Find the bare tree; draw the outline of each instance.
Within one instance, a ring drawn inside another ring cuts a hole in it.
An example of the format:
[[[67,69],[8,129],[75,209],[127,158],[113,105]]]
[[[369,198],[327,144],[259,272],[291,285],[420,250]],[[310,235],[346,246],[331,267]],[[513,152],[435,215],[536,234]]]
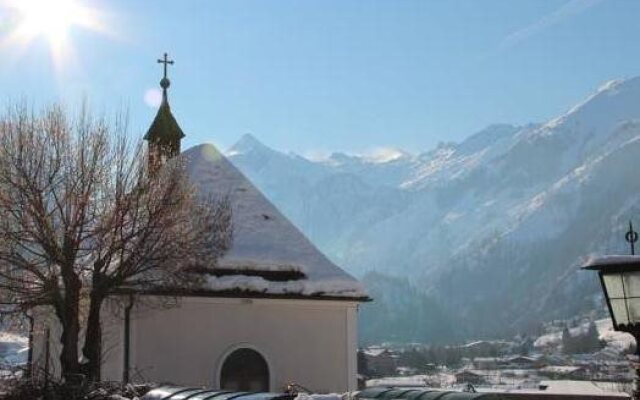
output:
[[[187,271],[195,265],[213,265],[229,246],[231,239],[231,211],[227,200],[199,198],[188,180],[183,162],[178,158],[171,160],[159,171],[149,174],[142,144],[132,145],[126,136],[126,126],[121,119],[109,124],[103,120],[94,120],[84,111],[73,121],[68,120],[60,107],[53,107],[40,114],[34,114],[21,106],[7,112],[0,124],[0,298],[6,312],[23,312],[37,306],[50,306],[61,327],[61,366],[63,374],[84,374],[90,379],[99,379],[101,343],[100,311],[104,301],[114,290],[123,288],[144,289],[175,287],[187,288],[200,284],[198,276]],[[79,344],[87,362],[79,363]],[[80,331],[86,327],[83,344]],[[88,304],[87,309],[81,311],[81,304]]]

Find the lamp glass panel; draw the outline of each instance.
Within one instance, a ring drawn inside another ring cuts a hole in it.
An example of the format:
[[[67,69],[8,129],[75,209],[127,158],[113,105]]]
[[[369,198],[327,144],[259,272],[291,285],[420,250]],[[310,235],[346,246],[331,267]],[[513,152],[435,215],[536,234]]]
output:
[[[606,295],[611,299],[615,299],[616,298],[620,299],[624,297],[623,293],[624,293],[623,289],[622,280],[622,274],[617,273],[613,274],[604,274],[603,277],[604,282],[607,293]]]
[[[640,271],[634,271],[632,272],[626,272],[622,275],[624,283],[625,297],[640,297]]]
[[[611,306],[613,314],[615,321],[618,325],[623,324],[628,324],[629,320],[625,303],[625,300],[621,299],[610,299]]]
[[[613,317],[618,325],[623,324],[629,324],[629,318],[627,314],[627,307],[625,303],[625,300],[621,299],[611,299],[611,309],[613,312]]]
[[[640,298],[629,298],[631,299],[627,299],[627,304],[629,312],[629,317],[630,323],[634,324],[636,323],[640,323]]]

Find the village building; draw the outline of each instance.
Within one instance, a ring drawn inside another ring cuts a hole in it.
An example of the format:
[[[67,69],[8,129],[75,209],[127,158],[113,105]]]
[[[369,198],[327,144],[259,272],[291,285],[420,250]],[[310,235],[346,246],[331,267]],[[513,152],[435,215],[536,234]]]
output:
[[[463,353],[466,356],[474,358],[477,357],[496,357],[500,354],[505,352],[511,345],[511,342],[501,341],[491,341],[481,340],[468,343],[460,347],[460,349]]]
[[[374,376],[378,377],[396,375],[398,364],[398,356],[388,349],[383,347],[373,346],[368,348],[364,349],[364,355],[369,373]]]
[[[498,358],[494,357],[475,357],[472,362],[475,369],[497,369],[500,360]]]
[[[591,374],[584,368],[579,366],[548,366],[540,369],[538,372],[541,375],[553,379],[557,380],[564,379],[577,379],[577,380],[590,378]]]
[[[487,383],[485,378],[480,372],[465,369],[458,372],[454,374],[456,383],[460,384],[464,384],[481,385]]]
[[[544,362],[538,358],[534,357],[522,356],[514,356],[501,359],[501,365],[506,368],[523,369],[539,368],[544,365]]]
[[[299,385],[314,392],[341,392],[357,389],[357,306],[368,298],[360,283],[328,259],[235,167],[213,145],[205,144],[180,152],[183,133],[169,106],[165,54],[165,76],[161,82],[164,98],[146,135],[150,169],[159,169],[172,157],[183,157],[191,180],[202,196],[227,197],[232,209],[233,241],[231,248],[216,265],[205,273],[206,283],[200,288],[186,291],[178,287],[162,291],[124,289],[112,296],[131,306],[103,310],[103,356],[101,374],[102,380],[166,382],[231,390],[263,392],[285,390],[288,385]],[[40,318],[38,332],[51,331],[50,337],[40,334],[34,341],[34,360],[38,368],[48,368],[50,373],[59,375],[58,355],[59,347],[55,319]],[[177,300],[173,307],[157,307],[166,296]]]

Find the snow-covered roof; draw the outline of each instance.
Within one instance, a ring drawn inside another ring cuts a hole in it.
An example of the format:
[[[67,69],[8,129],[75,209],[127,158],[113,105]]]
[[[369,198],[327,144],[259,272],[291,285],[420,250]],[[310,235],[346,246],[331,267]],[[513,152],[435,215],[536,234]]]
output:
[[[462,375],[466,375],[483,376],[482,372],[481,370],[463,369],[453,374],[457,376]]]
[[[364,354],[368,356],[375,357],[377,357],[386,353],[389,354],[389,350],[385,348],[377,347],[371,347],[363,350]]]
[[[258,276],[237,275],[216,277],[212,276],[208,278],[207,289],[220,292],[238,291],[256,294],[275,295],[294,295],[333,298],[350,298],[362,300],[366,299],[367,295],[363,287],[356,279],[334,264],[323,254],[222,154],[212,144],[202,144],[189,149],[183,153],[191,181],[203,195],[211,195],[215,197],[228,197],[232,208],[233,240],[232,247],[220,261],[220,267],[242,270],[296,270],[304,273],[304,279],[281,282],[273,282]]]
[[[566,374],[570,374],[578,371],[582,371],[583,369],[582,367],[578,366],[546,366],[548,367],[541,368],[540,371],[545,372],[551,373]]]
[[[640,266],[640,255],[609,255],[605,256],[591,256],[583,266],[584,269],[600,269],[604,267],[611,266],[621,266],[625,265],[632,266],[630,265]]]
[[[506,360],[510,362],[535,362],[538,360],[535,358],[526,356],[518,355],[516,356],[508,357]]]
[[[498,357],[474,357],[473,360],[475,362],[496,362],[500,360]]]

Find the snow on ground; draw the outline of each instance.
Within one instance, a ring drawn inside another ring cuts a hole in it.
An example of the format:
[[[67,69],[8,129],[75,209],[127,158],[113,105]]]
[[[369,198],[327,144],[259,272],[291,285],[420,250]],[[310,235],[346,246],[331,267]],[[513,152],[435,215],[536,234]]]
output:
[[[343,400],[347,395],[340,394],[336,393],[328,394],[315,394],[299,393],[295,399],[296,400]]]
[[[26,363],[28,348],[28,340],[26,337],[7,332],[0,332],[0,364],[11,366],[20,365]]]
[[[24,346],[25,348],[28,344],[28,338],[14,333],[0,331],[0,343],[9,343],[19,345],[17,344]]]
[[[445,373],[436,373],[438,374],[426,375],[418,375],[394,377],[386,377],[367,380],[365,385],[368,387],[385,386],[395,386],[406,387],[410,386],[419,387],[424,387],[428,386],[433,387],[450,387],[456,384],[456,379],[453,374]]]
[[[22,371],[14,367],[24,366],[27,362],[28,354],[28,338],[12,333],[0,331],[0,380],[22,376]]]
[[[426,386],[426,381],[427,375],[412,375],[414,376],[396,377],[386,377],[374,379],[367,380],[366,385],[367,387],[386,386]]]
[[[569,395],[597,395],[618,396],[628,398],[628,393],[622,393],[622,388],[620,384],[616,382],[601,382],[587,381],[565,380],[545,380],[540,382],[540,387],[546,387],[544,393]]]

